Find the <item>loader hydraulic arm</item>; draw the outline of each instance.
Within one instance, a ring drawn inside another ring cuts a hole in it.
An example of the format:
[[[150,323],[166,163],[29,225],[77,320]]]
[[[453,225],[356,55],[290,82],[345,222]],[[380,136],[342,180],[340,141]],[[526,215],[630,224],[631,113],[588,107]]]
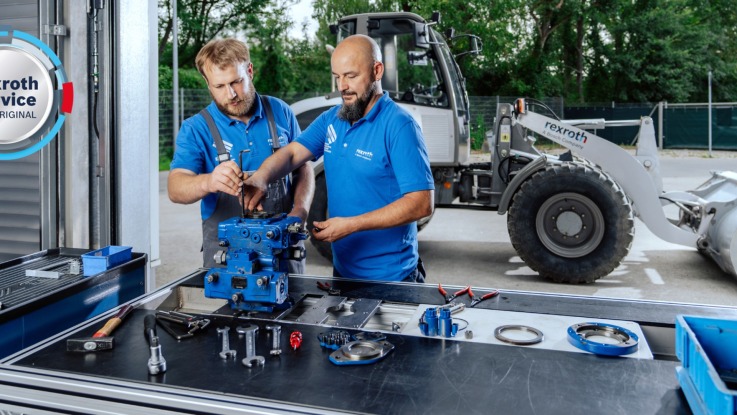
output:
[[[512,124],[518,124],[569,149],[581,157],[596,164],[619,184],[632,202],[637,215],[655,235],[666,241],[686,246],[695,247],[700,236],[691,230],[681,228],[670,222],[663,211],[659,198],[660,191],[640,161],[625,150],[610,142],[589,132],[567,124],[559,120],[525,110],[524,101],[518,101]],[[652,118],[642,116],[640,124],[640,140],[654,139]],[[649,129],[649,134],[642,134],[644,129]],[[654,145],[654,142],[641,145]]]

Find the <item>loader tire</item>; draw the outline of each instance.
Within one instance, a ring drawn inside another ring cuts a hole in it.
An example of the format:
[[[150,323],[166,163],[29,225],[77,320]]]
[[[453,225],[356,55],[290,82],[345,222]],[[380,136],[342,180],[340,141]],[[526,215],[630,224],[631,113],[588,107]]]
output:
[[[315,179],[315,189],[312,203],[307,220],[307,228],[312,236],[313,221],[323,221],[329,218],[327,191],[325,176],[324,172],[318,174]],[[320,255],[332,262],[332,248],[331,243],[318,240],[312,237],[310,239],[312,244],[316,248]],[[432,214],[417,221],[418,231],[422,230],[429,223],[433,216],[434,210]]]
[[[634,221],[632,209],[621,187],[607,175],[595,167],[573,163],[566,163],[561,165],[551,165],[530,177],[515,194],[508,215],[508,230],[513,246],[526,264],[545,278],[564,283],[590,283],[609,274],[618,266],[629,251],[634,237]]]

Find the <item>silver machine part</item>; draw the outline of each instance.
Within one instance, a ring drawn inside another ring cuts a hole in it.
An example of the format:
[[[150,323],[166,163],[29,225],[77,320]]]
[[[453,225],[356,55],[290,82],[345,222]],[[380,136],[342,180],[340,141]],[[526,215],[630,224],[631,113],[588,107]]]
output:
[[[533,345],[542,342],[544,338],[543,332],[533,327],[522,325],[504,325],[496,328],[494,332],[495,338],[503,342],[515,345]],[[534,334],[536,336],[531,339],[515,339],[505,336],[503,333],[508,331],[520,331]]]
[[[270,351],[270,355],[280,355],[282,351],[280,346],[281,330],[281,325],[267,325],[266,328],[267,330],[271,331],[272,339],[272,348]]]
[[[253,367],[255,365],[263,366],[265,363],[265,357],[256,355],[255,346],[256,335],[258,331],[258,326],[250,324],[244,327],[239,326],[235,329],[239,334],[243,334],[245,336],[246,346],[246,357],[242,360],[242,364],[247,367]]]
[[[229,340],[229,335],[230,327],[226,327],[222,328],[217,328],[217,332],[219,336],[221,336],[222,347],[219,356],[223,359],[235,358],[237,355],[237,351],[230,349]]]
[[[150,352],[150,357],[147,364],[149,373],[151,375],[157,375],[166,372],[167,368],[166,361],[163,356],[158,336],[151,337]]]

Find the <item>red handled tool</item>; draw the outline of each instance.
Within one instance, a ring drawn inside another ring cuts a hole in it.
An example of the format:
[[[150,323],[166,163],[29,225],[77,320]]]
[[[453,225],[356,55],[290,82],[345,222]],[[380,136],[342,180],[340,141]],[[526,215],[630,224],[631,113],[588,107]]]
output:
[[[472,291],[471,292],[470,287],[468,291],[469,296],[472,300],[469,306],[469,307],[473,307],[479,303],[483,301],[493,297],[499,294],[499,291],[497,290],[490,292],[478,298],[476,298]]]
[[[445,298],[446,303],[449,303],[456,298],[470,291],[470,286],[466,286],[466,287],[454,293],[449,295],[445,289],[443,289],[442,285],[438,283],[438,290]]]
[[[303,338],[303,337],[302,333],[298,331],[295,331],[290,334],[289,343],[290,341],[290,346],[296,351],[300,346],[302,342]]]

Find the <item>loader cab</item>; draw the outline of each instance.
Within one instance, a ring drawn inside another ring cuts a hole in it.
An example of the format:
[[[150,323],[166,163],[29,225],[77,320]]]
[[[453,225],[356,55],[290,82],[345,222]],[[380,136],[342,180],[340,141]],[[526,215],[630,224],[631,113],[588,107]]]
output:
[[[411,114],[422,128],[427,146],[431,164],[439,166],[455,166],[466,163],[470,155],[469,105],[464,80],[445,40],[433,27],[437,21],[437,17],[429,22],[416,14],[403,12],[361,14],[344,17],[332,28],[339,42],[351,35],[364,34],[374,39],[380,45],[385,70],[381,86],[391,97]]]

